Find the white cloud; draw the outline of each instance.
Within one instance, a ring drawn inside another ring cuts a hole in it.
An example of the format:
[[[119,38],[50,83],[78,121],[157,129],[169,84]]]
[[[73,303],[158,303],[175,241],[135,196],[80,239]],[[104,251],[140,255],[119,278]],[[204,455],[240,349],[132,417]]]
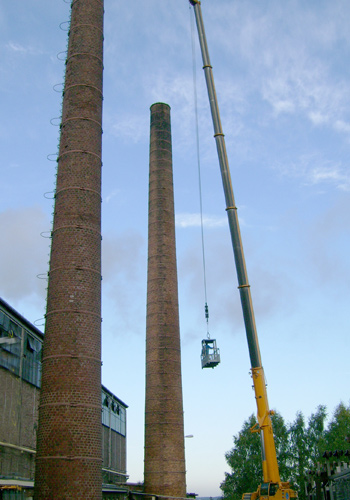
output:
[[[340,60],[342,52],[346,56],[350,42],[349,34],[344,21],[348,17],[349,9],[342,1],[336,1],[331,5],[326,3],[318,9],[298,1],[288,1],[283,3],[283,7],[274,0],[267,10],[264,5],[256,5],[253,10],[250,4],[239,2],[227,11],[231,29],[230,35],[222,29],[215,40],[232,58],[232,64],[238,65],[240,71],[234,75],[235,81],[241,81],[246,101],[255,102],[257,93],[271,106],[274,118],[282,114],[293,114],[307,117],[315,126],[328,125],[338,132],[350,134],[349,124],[350,102],[348,90],[348,78],[337,66],[333,51],[337,53]],[[219,23],[220,19],[214,21]]]
[[[318,184],[326,182],[335,184],[338,189],[345,191],[350,191],[350,175],[347,173],[342,171],[338,165],[330,165],[326,166],[320,166],[312,168],[309,175],[310,182],[314,184]]]
[[[314,154],[309,154],[301,155],[292,162],[283,164],[281,163],[276,164],[274,168],[282,175],[300,180],[306,185],[325,185],[332,186],[342,191],[350,191],[350,174],[347,166],[340,162],[328,160],[323,157],[318,153]]]
[[[185,228],[192,227],[201,227],[201,218],[199,213],[180,213],[175,215],[175,222],[177,227]],[[203,226],[209,228],[222,227],[227,225],[227,217],[222,217],[203,215]]]
[[[341,132],[343,132],[347,134],[350,134],[350,123],[342,120],[336,120],[335,124],[334,125],[335,129]]]
[[[321,112],[319,111],[311,111],[308,116],[312,123],[318,126],[318,125],[322,125],[328,122],[328,117]]]
[[[10,42],[7,43],[6,47],[11,50],[15,52],[26,52],[26,48],[22,46],[21,45],[10,41]]]

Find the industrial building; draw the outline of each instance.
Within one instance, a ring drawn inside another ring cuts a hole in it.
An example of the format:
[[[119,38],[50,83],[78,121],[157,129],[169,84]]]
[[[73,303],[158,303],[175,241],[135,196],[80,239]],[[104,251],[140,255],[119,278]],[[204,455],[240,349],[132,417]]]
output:
[[[31,498],[33,494],[37,428],[38,422],[38,411],[41,382],[41,354],[44,334],[20,314],[0,297],[0,397],[2,404],[0,431],[0,496],[2,500]],[[102,455],[102,490],[104,499],[124,498],[126,494],[126,415],[127,405],[102,385],[101,391]]]

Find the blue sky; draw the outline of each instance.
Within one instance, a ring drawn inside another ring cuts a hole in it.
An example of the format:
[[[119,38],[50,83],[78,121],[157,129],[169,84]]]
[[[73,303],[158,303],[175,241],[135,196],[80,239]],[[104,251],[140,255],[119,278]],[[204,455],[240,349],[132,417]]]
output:
[[[267,379],[270,405],[291,422],[300,409],[308,418],[320,403],[327,405],[330,415],[340,401],[348,402],[349,359],[350,231],[350,111],[349,74],[350,36],[348,26],[350,7],[346,0],[286,1],[202,0],[202,9],[236,198],[262,356]],[[185,428],[194,438],[186,439],[187,489],[203,496],[217,495],[227,467],[224,458],[244,420],[256,410],[249,372],[250,367],[214,138],[196,32],[195,36],[200,149],[210,330],[221,350],[222,364],[213,370],[200,370],[200,342],[206,335],[201,247],[193,88],[191,17],[188,0],[135,0],[131,2],[105,0],[105,42],[103,167],[103,383],[128,404],[128,470],[131,482],[143,480],[143,446],[149,120],[149,106],[161,100],[171,106]],[[45,281],[36,278],[47,273],[53,190],[58,136],[69,4],[58,0],[0,0],[0,84],[1,106],[0,135],[1,167],[0,225],[3,243],[0,248],[0,296],[38,326],[45,313]]]

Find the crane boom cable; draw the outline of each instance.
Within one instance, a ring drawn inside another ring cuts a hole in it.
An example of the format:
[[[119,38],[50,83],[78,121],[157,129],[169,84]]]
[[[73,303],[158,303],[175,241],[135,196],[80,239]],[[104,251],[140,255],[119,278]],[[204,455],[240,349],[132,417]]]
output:
[[[196,64],[195,41],[194,17],[190,9],[191,34],[192,48],[192,62],[193,76],[194,102],[195,118],[196,140],[197,167],[198,173],[199,196],[200,214],[201,239],[202,251],[203,278],[204,284],[205,308],[205,315],[207,327],[207,337],[210,338],[209,327],[209,313],[207,297],[206,263],[205,258],[204,228],[203,219],[202,185],[201,176],[200,150],[199,141],[199,131],[198,108],[197,79]]]

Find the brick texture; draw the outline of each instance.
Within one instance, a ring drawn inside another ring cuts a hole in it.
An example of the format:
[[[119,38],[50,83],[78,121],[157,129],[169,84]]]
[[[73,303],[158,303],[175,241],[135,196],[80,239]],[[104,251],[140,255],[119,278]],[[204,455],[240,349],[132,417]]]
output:
[[[174,204],[170,112],[168,104],[158,103],[151,107],[150,169],[149,178],[148,276],[147,291],[146,362],[145,452],[144,477],[145,492],[168,496],[186,497],[182,388],[177,276],[175,238]]]
[[[45,334],[43,350],[42,386],[40,399],[35,481],[35,500],[70,499],[100,499],[102,483],[101,472],[101,229],[101,150],[103,47],[103,0],[73,0],[72,5],[63,104],[50,264]]]

